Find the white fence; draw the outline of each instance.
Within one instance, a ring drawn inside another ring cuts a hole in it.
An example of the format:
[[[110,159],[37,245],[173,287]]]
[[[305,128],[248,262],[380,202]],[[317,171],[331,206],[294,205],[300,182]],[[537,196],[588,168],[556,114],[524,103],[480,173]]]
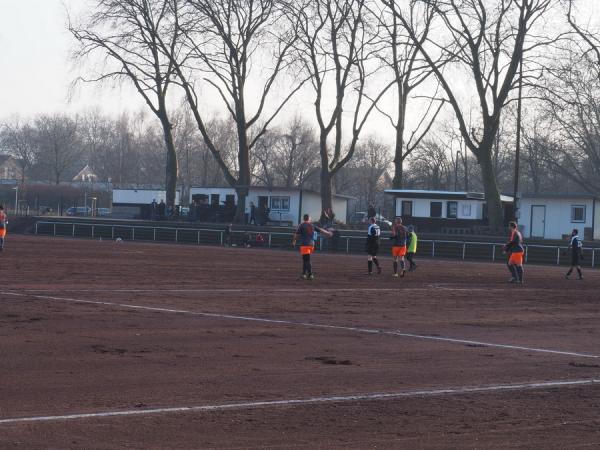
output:
[[[35,226],[35,233],[41,235],[98,239],[115,239],[120,238],[124,240],[167,242],[202,245],[241,245],[245,234],[249,235],[251,244],[256,245],[255,237],[259,232],[265,238],[262,246],[270,248],[291,248],[291,232],[262,232],[258,230],[242,231],[234,231],[230,238],[230,242],[226,242],[227,238],[224,230],[205,228],[190,228],[88,223],[38,221]],[[439,240],[423,239],[418,241],[418,255],[423,256],[454,259],[505,262],[506,258],[502,252],[503,243],[495,242],[478,242],[451,240]],[[525,261],[530,263],[553,264],[557,265],[570,263],[570,255],[565,246],[536,245],[525,245]],[[341,236],[336,242],[331,239],[321,239],[318,244],[319,249],[325,251],[336,251],[346,253],[363,253],[365,238],[361,236]],[[593,267],[600,263],[596,261],[596,253],[599,249],[585,247],[584,252],[585,258],[583,262],[586,266]],[[382,253],[391,248],[391,242],[382,235],[381,244]]]

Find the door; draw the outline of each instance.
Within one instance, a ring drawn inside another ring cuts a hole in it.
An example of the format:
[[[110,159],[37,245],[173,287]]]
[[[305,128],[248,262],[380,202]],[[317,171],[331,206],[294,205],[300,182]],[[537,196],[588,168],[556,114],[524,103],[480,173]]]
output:
[[[545,219],[546,207],[542,205],[532,205],[531,210],[531,230],[530,237],[545,238]]]

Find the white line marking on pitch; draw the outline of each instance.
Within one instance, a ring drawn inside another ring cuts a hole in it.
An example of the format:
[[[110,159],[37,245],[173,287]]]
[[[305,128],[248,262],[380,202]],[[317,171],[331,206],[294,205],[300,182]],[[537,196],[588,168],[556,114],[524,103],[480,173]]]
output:
[[[592,385],[600,382],[600,380],[589,379],[587,380],[555,381],[545,382],[495,385],[487,386],[439,389],[385,393],[327,396],[314,397],[299,399],[253,401],[213,405],[186,406],[100,412],[46,416],[23,417],[0,419],[0,424],[12,424],[38,422],[61,421],[94,418],[102,418],[124,416],[139,416],[143,415],[196,412],[208,412],[228,410],[236,410],[263,407],[271,407],[304,405],[358,401],[382,400],[403,398],[428,397],[494,392],[503,391],[516,391]]]
[[[470,345],[551,354],[588,358],[600,359],[600,355],[531,347],[509,344],[503,344],[457,338],[425,335],[388,330],[365,328],[295,321],[280,319],[272,319],[257,317],[192,311],[188,310],[164,308],[113,302],[76,299],[43,295],[28,294],[4,291],[0,294],[21,297],[28,297],[46,300],[74,303],[98,305],[149,311],[191,315],[196,316],[275,324],[325,329],[391,336]]]
[[[155,292],[176,293],[225,293],[264,292],[268,293],[311,292],[395,292],[401,293],[407,291],[431,291],[431,289],[450,291],[461,291],[472,292],[483,291],[487,292],[492,291],[506,291],[506,288],[460,288],[444,287],[434,286],[436,287],[418,288],[408,288],[404,287],[390,288],[310,288],[306,289],[296,288],[265,289],[259,288],[252,289],[248,288],[212,289],[110,289],[29,289],[23,289],[24,292],[100,292],[135,293]]]

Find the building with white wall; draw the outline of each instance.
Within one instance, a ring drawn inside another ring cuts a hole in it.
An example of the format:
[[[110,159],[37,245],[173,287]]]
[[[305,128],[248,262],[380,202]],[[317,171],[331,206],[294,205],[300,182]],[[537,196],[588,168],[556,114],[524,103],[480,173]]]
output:
[[[245,211],[249,214],[251,201],[256,207],[267,206],[270,210],[270,219],[275,222],[299,224],[304,214],[310,214],[312,218],[319,219],[322,210],[320,194],[314,191],[294,188],[284,188],[255,186],[249,188],[249,193],[246,199]],[[200,195],[205,196],[211,205],[220,205],[232,202],[238,204],[237,195],[234,188],[227,187],[191,187],[190,194],[193,199]],[[333,194],[333,210],[337,221],[345,223],[347,218],[348,202],[351,197]]]
[[[486,217],[484,193],[444,191],[412,190],[406,189],[389,189],[384,192],[394,197],[395,215],[403,217],[409,222],[414,221],[429,225],[433,229],[436,225],[443,226],[466,226],[485,223]],[[513,197],[502,195],[501,200],[507,212],[512,210]]]
[[[159,203],[162,201],[166,203],[166,191],[158,189],[114,189],[112,192],[112,217],[127,219],[131,218],[140,219],[140,218],[147,219],[151,218],[151,214],[150,205],[154,202]],[[180,199],[180,193],[178,190],[176,193],[175,205],[179,205]]]
[[[587,194],[523,194],[519,200],[519,225],[523,232],[524,237],[529,238],[552,239],[560,239],[570,234],[573,229],[578,229],[581,236],[587,239],[600,239],[600,203],[598,198]]]

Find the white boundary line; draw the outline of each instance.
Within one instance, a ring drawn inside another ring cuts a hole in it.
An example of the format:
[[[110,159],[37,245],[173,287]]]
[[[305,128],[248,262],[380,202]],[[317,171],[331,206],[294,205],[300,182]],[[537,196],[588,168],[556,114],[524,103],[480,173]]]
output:
[[[12,292],[0,291],[0,294],[19,297],[29,297],[38,299],[73,303],[97,305],[139,310],[191,315],[196,316],[245,321],[324,329],[383,335],[416,339],[496,348],[576,357],[600,359],[600,355],[523,346],[510,344],[493,343],[466,339],[424,335],[398,331],[316,323],[246,316],[192,311],[188,310],[156,307],[112,302],[87,300]]]
[[[575,380],[493,385],[476,387],[451,388],[413,391],[403,391],[397,392],[313,397],[301,399],[292,399],[253,401],[212,405],[185,406],[100,412],[44,416],[21,417],[0,419],[0,425],[37,422],[66,421],[82,419],[115,417],[124,416],[139,416],[157,414],[165,414],[250,409],[250,408],[288,406],[309,405],[358,401],[367,401],[406,398],[425,397],[432,397],[505,391],[521,391],[539,389],[581,386],[588,386],[599,383],[600,380],[592,379],[585,380]]]
[[[242,293],[246,292],[251,293],[256,292],[279,293],[302,292],[323,292],[327,293],[342,292],[395,292],[399,293],[407,291],[425,291],[429,292],[433,289],[437,290],[463,292],[476,292],[509,291],[509,287],[501,288],[497,287],[493,288],[460,288],[437,286],[422,287],[418,288],[399,286],[395,288],[310,288],[306,289],[300,288],[277,288],[273,289],[251,288],[224,288],[220,289],[200,288],[181,289],[177,288],[155,289],[80,289],[69,288],[29,289],[22,289],[21,292],[100,292],[135,293],[153,292],[178,293]],[[537,291],[553,291],[556,289],[542,288],[532,288]]]

